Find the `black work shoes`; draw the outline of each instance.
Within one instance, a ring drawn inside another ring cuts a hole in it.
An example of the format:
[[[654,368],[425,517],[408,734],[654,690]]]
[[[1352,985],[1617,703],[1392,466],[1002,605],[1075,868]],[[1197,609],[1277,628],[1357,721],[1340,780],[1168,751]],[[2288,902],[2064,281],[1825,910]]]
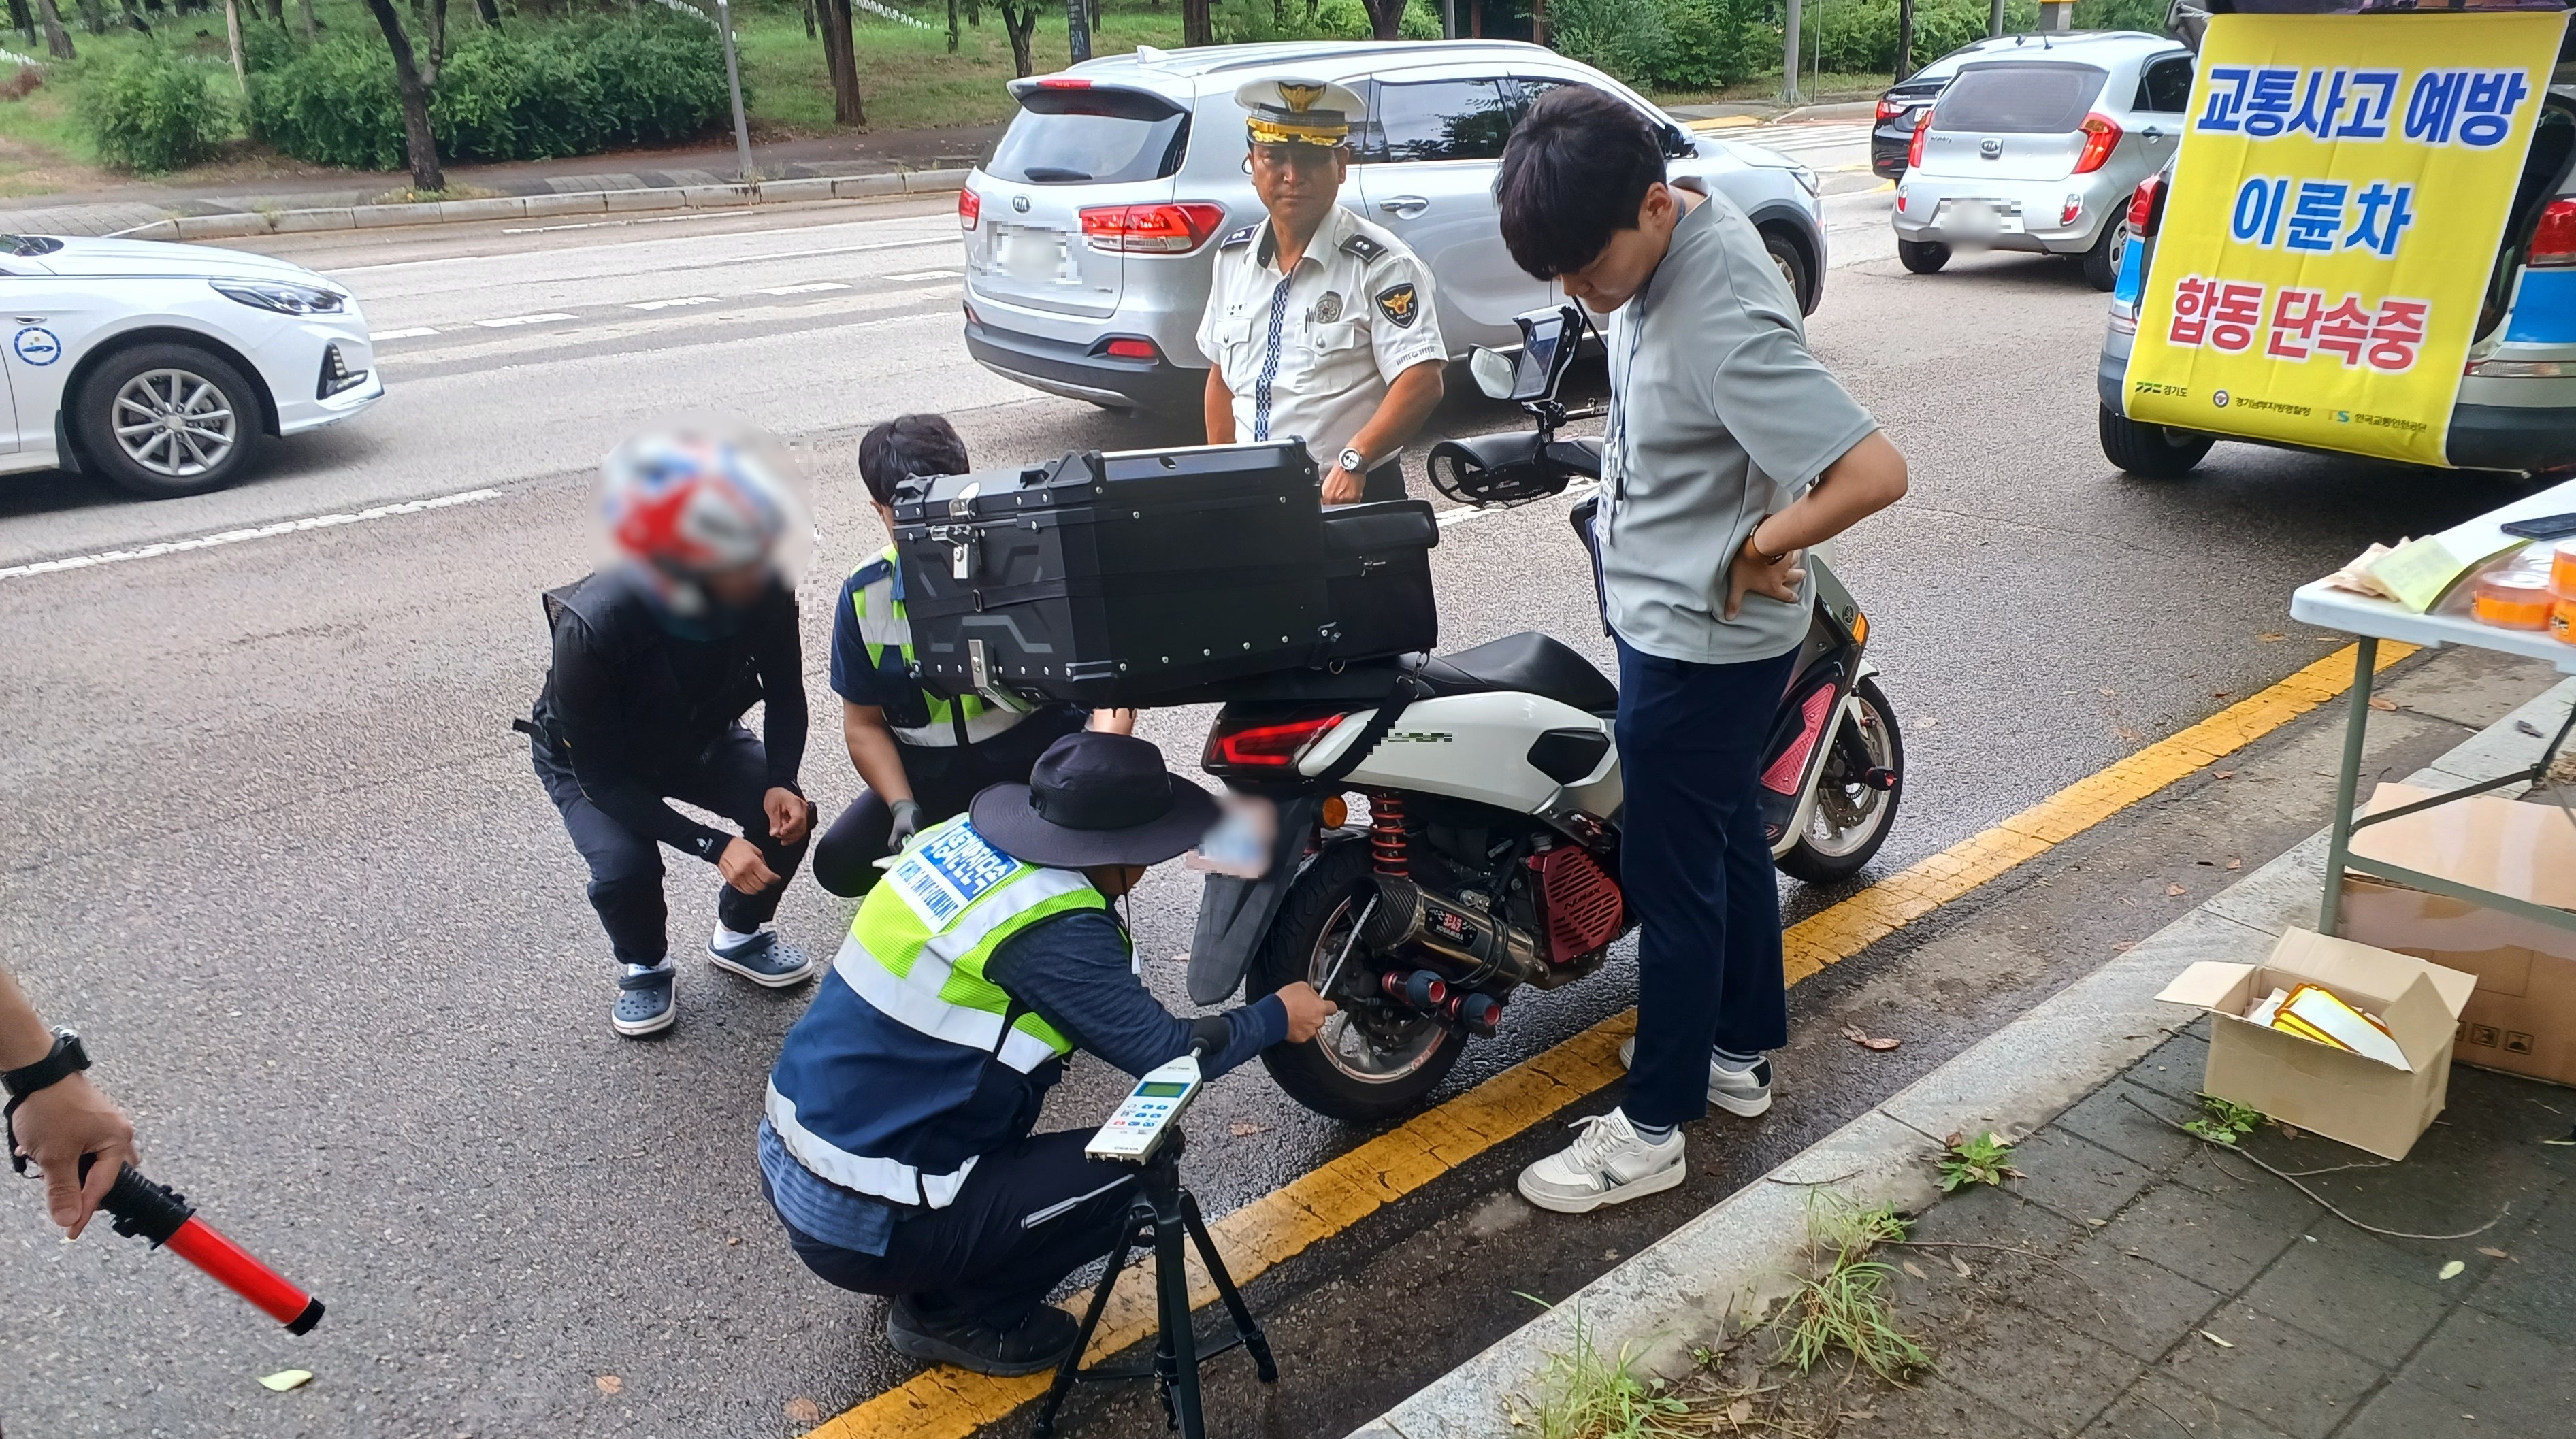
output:
[[[1079,1327],[1076,1318],[1053,1305],[1041,1304],[1008,1329],[968,1322],[942,1323],[921,1319],[906,1298],[895,1298],[888,1308],[887,1327],[889,1342],[897,1352],[926,1361],[952,1365],[994,1377],[1019,1377],[1057,1368],[1075,1344]]]

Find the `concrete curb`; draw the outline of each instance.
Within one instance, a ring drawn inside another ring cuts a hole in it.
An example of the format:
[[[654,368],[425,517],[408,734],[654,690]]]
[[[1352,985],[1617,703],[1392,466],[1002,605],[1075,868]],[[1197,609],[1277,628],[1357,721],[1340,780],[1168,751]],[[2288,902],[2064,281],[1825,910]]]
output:
[[[1952,1131],[2031,1133],[2118,1074],[2191,1018],[2153,999],[2178,970],[2197,959],[2260,960],[2283,927],[2315,924],[2325,845],[2321,831],[1735,1194],[1605,1274],[1554,1308],[1351,1434],[1348,1439],[1485,1439],[1510,1430],[1505,1404],[1536,1392],[1554,1357],[1575,1352],[1577,1323],[1597,1352],[1615,1356],[1625,1347],[1649,1371],[1679,1373],[1689,1344],[1716,1332],[1729,1316],[1751,1317],[1785,1295],[1809,1265],[1807,1217],[1814,1195],[1826,1190],[1864,1206],[1887,1202],[1914,1212],[1936,1199],[1928,1160]],[[2516,723],[2550,734],[2576,701],[2576,679],[2560,683],[2409,778],[2417,785],[2452,786],[2532,763],[2544,743]]]
[[[730,209],[753,205],[953,193],[961,188],[968,170],[946,169],[838,177],[807,177],[741,184],[642,188],[499,197],[426,203],[268,210],[170,218],[113,232],[111,238],[193,241],[319,231],[381,228],[505,219],[689,209]]]

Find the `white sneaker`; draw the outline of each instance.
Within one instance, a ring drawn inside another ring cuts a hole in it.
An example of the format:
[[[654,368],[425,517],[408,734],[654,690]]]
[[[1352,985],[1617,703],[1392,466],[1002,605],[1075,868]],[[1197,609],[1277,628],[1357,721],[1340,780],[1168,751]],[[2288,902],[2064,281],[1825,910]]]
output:
[[[1764,1114],[1771,1105],[1771,1066],[1767,1059],[1758,1060],[1748,1071],[1731,1071],[1721,1068],[1712,1057],[1710,1064],[1707,1097],[1710,1103],[1731,1114],[1749,1118]],[[1623,1067],[1632,1069],[1636,1041],[1633,1035],[1622,1043],[1619,1054]]]
[[[1618,1203],[1675,1187],[1686,1179],[1685,1139],[1678,1129],[1660,1146],[1640,1138],[1620,1108],[1573,1122],[1579,1136],[1568,1147],[1523,1169],[1518,1179],[1518,1191],[1533,1204],[1558,1213],[1586,1213],[1604,1204]]]

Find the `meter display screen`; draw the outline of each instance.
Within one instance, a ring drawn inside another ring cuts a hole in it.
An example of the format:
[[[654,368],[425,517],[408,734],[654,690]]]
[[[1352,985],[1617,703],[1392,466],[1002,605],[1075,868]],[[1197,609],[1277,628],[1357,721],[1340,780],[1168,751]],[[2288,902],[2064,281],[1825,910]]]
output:
[[[1157,1081],[1140,1084],[1135,1091],[1136,1096],[1147,1098],[1180,1098],[1188,1092],[1188,1086],[1182,1083]]]

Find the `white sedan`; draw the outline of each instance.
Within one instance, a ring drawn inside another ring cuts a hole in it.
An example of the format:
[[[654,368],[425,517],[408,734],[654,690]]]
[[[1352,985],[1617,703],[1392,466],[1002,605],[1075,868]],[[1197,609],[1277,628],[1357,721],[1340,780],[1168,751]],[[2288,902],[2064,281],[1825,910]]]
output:
[[[7,404],[0,407],[0,473],[58,467],[93,473],[146,498],[174,497],[217,489],[243,476],[267,437],[296,434],[345,420],[384,395],[365,322],[347,289],[285,261],[243,252],[165,242],[0,234],[0,316],[9,339],[0,360]]]

